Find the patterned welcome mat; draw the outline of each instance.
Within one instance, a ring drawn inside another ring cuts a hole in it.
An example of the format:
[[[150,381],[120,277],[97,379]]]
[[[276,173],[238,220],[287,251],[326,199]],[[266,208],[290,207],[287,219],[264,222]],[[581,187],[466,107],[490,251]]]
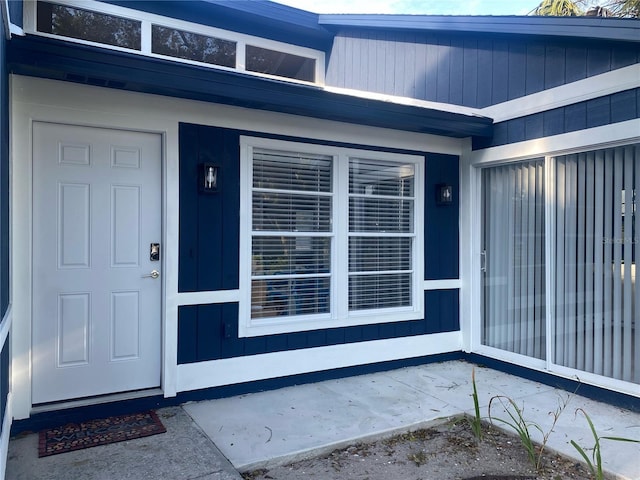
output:
[[[89,421],[77,424],[72,423],[56,428],[40,431],[39,436],[39,457],[43,457],[91,447],[124,441],[149,436],[166,432],[165,428],[154,411],[144,413],[116,416],[103,419]]]

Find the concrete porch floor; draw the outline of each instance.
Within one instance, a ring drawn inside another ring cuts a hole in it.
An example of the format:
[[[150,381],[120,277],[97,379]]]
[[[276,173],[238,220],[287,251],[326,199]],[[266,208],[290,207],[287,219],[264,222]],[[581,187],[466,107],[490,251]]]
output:
[[[421,427],[448,417],[473,412],[471,376],[472,364],[460,361],[450,361],[227,398],[187,404],[157,411],[167,428],[167,434],[37,459],[37,434],[28,435],[10,440],[6,478],[10,480],[25,479],[175,479],[236,480],[240,478],[238,472],[278,464],[327,452],[357,441],[370,440]],[[476,367],[476,379],[482,415],[486,417],[488,401],[495,395],[507,395],[523,408],[524,418],[537,423],[546,431],[553,422],[549,412],[557,410],[559,400],[571,397],[549,440],[547,447],[579,460],[578,452],[569,444],[572,439],[584,447],[593,446],[593,438],[585,417],[575,414],[576,408],[582,408],[589,414],[599,435],[640,439],[640,414],[564,392],[545,385],[482,367]],[[602,441],[602,457],[605,470],[621,479],[640,480],[640,444]]]

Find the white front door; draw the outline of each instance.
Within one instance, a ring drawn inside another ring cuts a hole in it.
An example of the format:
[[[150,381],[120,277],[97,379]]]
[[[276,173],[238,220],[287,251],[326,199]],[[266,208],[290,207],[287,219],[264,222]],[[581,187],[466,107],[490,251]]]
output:
[[[161,309],[161,279],[152,271],[161,272],[161,261],[151,259],[150,247],[161,240],[161,136],[156,134],[35,122],[33,126],[33,269],[32,400],[35,404],[156,387],[160,385]]]

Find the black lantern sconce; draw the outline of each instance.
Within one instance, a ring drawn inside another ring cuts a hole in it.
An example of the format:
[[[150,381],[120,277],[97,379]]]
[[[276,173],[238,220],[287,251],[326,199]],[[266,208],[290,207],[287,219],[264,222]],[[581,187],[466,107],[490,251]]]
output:
[[[445,184],[438,184],[436,187],[436,204],[442,206],[451,205],[453,202],[453,190],[451,185]]]
[[[208,163],[200,165],[198,178],[199,186],[199,191],[202,193],[218,193],[219,171],[219,167],[216,165]]]

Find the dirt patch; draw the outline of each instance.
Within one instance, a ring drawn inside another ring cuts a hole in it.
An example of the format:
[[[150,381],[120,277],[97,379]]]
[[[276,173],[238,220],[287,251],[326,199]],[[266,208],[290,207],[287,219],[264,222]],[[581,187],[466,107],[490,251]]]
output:
[[[422,429],[370,443],[361,443],[320,456],[277,467],[243,473],[244,480],[290,480],[304,478],[315,478],[325,480],[351,479],[358,480],[429,480],[433,479],[470,480],[590,480],[591,476],[583,465],[573,460],[550,453],[543,454],[542,466],[538,472],[533,468],[518,438],[488,425],[484,425],[484,439],[477,443],[466,419],[458,418],[447,423],[430,428]]]

